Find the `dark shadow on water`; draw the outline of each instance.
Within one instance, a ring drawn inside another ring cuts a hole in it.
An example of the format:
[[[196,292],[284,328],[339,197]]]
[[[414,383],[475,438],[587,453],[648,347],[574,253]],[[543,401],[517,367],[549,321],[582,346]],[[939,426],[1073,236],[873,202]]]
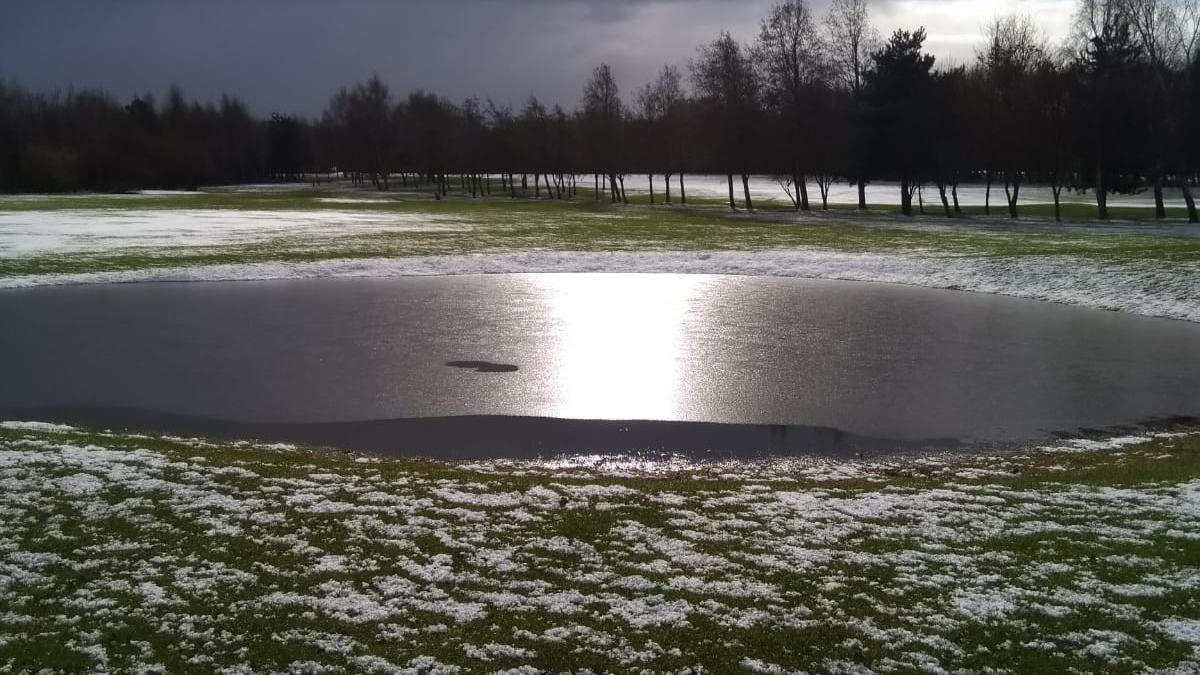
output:
[[[462,416],[322,423],[288,424],[234,422],[129,409],[85,407],[0,408],[0,419],[62,423],[118,430],[202,437],[219,440],[252,440],[291,443],[369,453],[391,457],[425,457],[439,459],[537,459],[564,455],[619,454],[644,457],[681,455],[700,460],[743,459],[796,456],[844,457],[940,450],[966,449],[964,444],[954,439],[897,440],[860,436],[829,427],[654,421],[585,420],[514,416]]]
[[[510,364],[502,364],[483,361],[448,361],[445,365],[451,367],[463,369],[469,369],[483,373],[500,373],[515,372],[519,370],[518,366]]]

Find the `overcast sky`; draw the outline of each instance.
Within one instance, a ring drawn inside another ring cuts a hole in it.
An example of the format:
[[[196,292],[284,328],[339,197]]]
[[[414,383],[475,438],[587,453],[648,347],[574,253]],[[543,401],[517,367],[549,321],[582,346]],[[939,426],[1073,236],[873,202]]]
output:
[[[773,0],[451,0],[434,1],[264,0],[0,0],[0,78],[37,90],[102,86],[123,100],[146,90],[160,95],[171,82],[181,85],[188,96],[211,101],[224,92],[243,98],[258,114],[280,111],[316,116],[337,89],[377,73],[398,93],[425,87],[457,101],[471,95],[517,105],[534,92],[544,101],[574,108],[590,70],[601,61],[612,65],[623,94],[630,94],[667,62],[684,68],[698,47],[725,28],[742,41],[751,41]],[[983,25],[999,13],[1031,13],[1051,39],[1060,39],[1066,32],[1074,0],[872,0],[872,21],[881,33],[924,25],[930,36],[925,46],[943,62],[966,63],[972,59]],[[829,0],[813,0],[816,13],[823,17]]]

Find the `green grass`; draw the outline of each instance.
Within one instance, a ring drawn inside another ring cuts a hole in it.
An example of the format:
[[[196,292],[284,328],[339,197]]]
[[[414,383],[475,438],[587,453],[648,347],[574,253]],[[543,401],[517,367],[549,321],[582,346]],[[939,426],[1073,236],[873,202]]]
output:
[[[950,456],[935,461],[865,464],[856,480],[801,477],[779,467],[767,481],[724,478],[701,465],[676,475],[621,477],[529,465],[492,467],[406,460],[366,461],[351,455],[72,429],[52,431],[0,427],[0,670],[88,672],[104,661],[115,673],[155,667],[185,673],[231,668],[284,672],[382,672],[411,666],[415,672],[489,672],[521,666],[544,672],[685,672],[746,672],[749,665],[822,673],[853,665],[909,673],[934,663],[947,670],[1017,672],[1133,672],[1197,664],[1191,647],[1172,626],[1200,625],[1195,580],[1200,525],[1193,516],[1200,487],[1200,432],[1185,427],[1115,451],[1028,451],[992,457]]]
[[[72,252],[46,251],[23,255],[0,256],[0,278],[265,262],[300,263],[349,258],[381,258],[528,251],[698,251],[817,250],[850,253],[911,254],[978,259],[1021,259],[1056,256],[1108,264],[1170,264],[1200,262],[1200,238],[1159,233],[1151,236],[1131,228],[1121,231],[1015,227],[1005,217],[947,219],[936,215],[911,220],[896,216],[892,207],[876,207],[867,215],[848,208],[798,215],[782,205],[767,205],[753,213],[730,213],[716,202],[705,204],[692,199],[688,206],[613,205],[584,198],[574,201],[491,198],[473,200],[460,196],[438,201],[417,193],[355,193],[387,203],[328,203],[320,200],[333,194],[318,189],[276,192],[225,192],[164,196],[90,196],[0,200],[0,212],[81,209],[99,219],[124,210],[213,210],[335,212],[434,218],[461,226],[457,230],[379,226],[364,230],[331,224],[329,229],[300,228],[294,233],[233,238],[215,245],[140,246],[134,239],[117,245],[90,246],[85,242]],[[1033,215],[1041,207],[1025,207],[1024,213]]]

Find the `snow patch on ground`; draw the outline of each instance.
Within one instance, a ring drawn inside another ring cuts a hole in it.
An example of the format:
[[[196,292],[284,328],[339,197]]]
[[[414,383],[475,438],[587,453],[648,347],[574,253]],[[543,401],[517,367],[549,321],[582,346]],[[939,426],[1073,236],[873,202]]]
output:
[[[626,482],[564,471],[540,479],[522,470],[421,469],[243,445],[248,455],[179,438],[144,449],[144,437],[91,433],[86,447],[61,430],[9,423],[0,445],[0,608],[0,662],[23,658],[35,640],[50,638],[117,672],[153,672],[153,647],[99,642],[97,637],[134,629],[197,664],[232,673],[264,670],[263,643],[303,646],[296,672],[536,672],[557,654],[596,671],[759,672],[861,672],[867,667],[938,672],[974,671],[981,654],[998,662],[1056,658],[1062,672],[1122,666],[1153,657],[1164,669],[1188,667],[1163,655],[1200,644],[1200,625],[1192,599],[1200,578],[1188,552],[1200,539],[1200,479],[1117,486],[1036,482],[1020,487],[952,478],[915,487],[901,481],[876,487],[798,484],[794,474],[741,483]],[[762,651],[761,631],[783,631],[820,657]],[[1121,457],[1151,439],[1170,444],[1179,435],[1144,435],[1112,443],[1103,457]],[[887,472],[865,463],[853,473],[871,482]],[[910,459],[914,471],[938,472],[942,462]],[[983,458],[1003,471],[1018,464],[1011,458]],[[1086,611],[1089,628],[1058,620]],[[240,633],[230,626],[264,626],[265,635]],[[705,665],[694,654],[725,661]]]
[[[669,251],[647,252],[517,252],[380,259],[346,259],[296,263],[278,262],[72,274],[20,276],[0,279],[0,288],[68,284],[155,281],[206,281],[447,275],[521,273],[573,273],[606,272],[746,275],[882,282],[989,293],[1200,322],[1200,264],[1184,261],[1171,266],[1130,264],[1111,265],[1064,256],[1006,259],[991,259],[906,253],[849,253],[820,250],[769,250],[694,252]]]
[[[260,243],[279,237],[326,239],[334,237],[410,231],[469,231],[474,226],[463,218],[426,213],[341,210],[331,209],[294,210],[195,209],[65,209],[42,211],[0,211],[0,256],[6,257],[53,253],[60,254],[83,253],[92,255],[120,250],[153,252],[164,247],[187,246],[197,247]]]

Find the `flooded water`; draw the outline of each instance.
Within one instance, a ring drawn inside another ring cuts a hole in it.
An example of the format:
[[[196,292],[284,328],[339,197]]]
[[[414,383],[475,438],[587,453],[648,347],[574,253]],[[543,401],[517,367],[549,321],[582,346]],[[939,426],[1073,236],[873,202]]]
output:
[[[320,443],[398,453],[464,457],[647,449],[732,454],[824,452],[1024,442],[1072,432],[1200,414],[1200,325],[988,295],[866,283],[696,275],[564,274],[211,283],[155,283],[7,290],[0,293],[0,414],[7,418],[49,419]]]

